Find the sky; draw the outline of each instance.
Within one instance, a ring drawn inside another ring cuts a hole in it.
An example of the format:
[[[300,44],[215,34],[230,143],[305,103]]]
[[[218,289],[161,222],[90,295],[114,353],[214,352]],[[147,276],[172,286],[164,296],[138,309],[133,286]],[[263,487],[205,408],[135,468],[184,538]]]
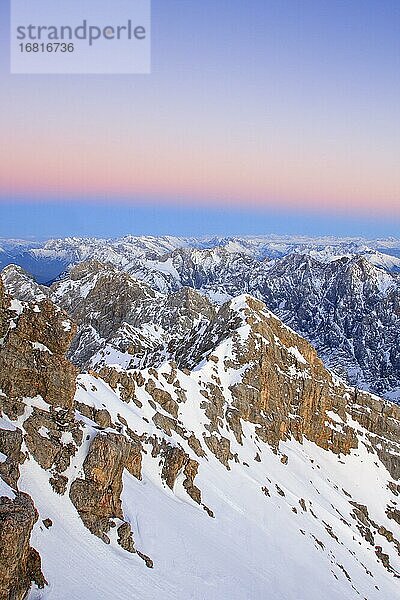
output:
[[[152,0],[152,73],[148,75],[10,75],[9,70],[9,0],[2,0],[0,10],[0,237],[42,237],[74,235],[109,235],[150,233],[183,235],[269,233],[295,233],[381,236],[400,235],[400,3],[396,0],[187,0]]]

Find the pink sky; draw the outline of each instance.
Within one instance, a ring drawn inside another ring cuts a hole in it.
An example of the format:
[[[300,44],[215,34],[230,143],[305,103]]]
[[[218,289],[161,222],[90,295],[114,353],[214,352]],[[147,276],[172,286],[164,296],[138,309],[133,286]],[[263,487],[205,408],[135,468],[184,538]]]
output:
[[[88,198],[108,197],[120,201],[179,199],[207,204],[215,202],[268,206],[275,205],[303,207],[335,211],[356,211],[400,214],[400,179],[397,174],[397,161],[383,153],[365,150],[363,154],[356,148],[341,148],[341,143],[313,147],[313,140],[301,147],[287,139],[262,144],[257,140],[223,140],[214,135],[213,143],[209,145],[210,139],[172,138],[164,134],[152,138],[136,130],[136,135],[107,132],[86,137],[87,129],[82,133],[74,131],[59,137],[49,130],[36,142],[39,131],[22,127],[6,134],[7,144],[1,152],[0,183],[0,194],[3,198],[32,196],[43,199]]]
[[[0,199],[83,200],[105,198],[117,202],[180,202],[209,205],[213,203],[305,208],[321,211],[400,215],[400,49],[397,23],[398,5],[371,0],[343,3],[305,3],[299,11],[296,3],[254,1],[248,14],[245,1],[231,4],[224,0],[207,4],[207,20],[196,3],[187,3],[184,11],[179,2],[155,5],[154,20],[157,33],[153,42],[153,74],[142,77],[9,76],[4,69],[0,74],[2,94],[0,101]]]

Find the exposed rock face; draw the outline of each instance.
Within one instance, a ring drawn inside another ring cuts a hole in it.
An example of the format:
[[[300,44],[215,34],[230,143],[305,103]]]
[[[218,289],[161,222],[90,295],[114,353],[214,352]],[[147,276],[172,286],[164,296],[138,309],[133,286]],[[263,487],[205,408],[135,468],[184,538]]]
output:
[[[376,452],[379,458],[391,474],[394,479],[398,480],[400,477],[400,463],[398,454],[400,435],[400,406],[388,402],[384,403],[379,399],[373,396],[355,390],[353,401],[348,408],[352,418],[362,425],[369,432],[368,436],[368,440]]]
[[[109,265],[104,265],[94,260],[77,266],[70,272],[69,278],[53,284],[51,291],[52,300],[59,304],[78,322],[94,328],[102,338],[110,338],[125,322],[134,325],[137,319],[137,308],[138,304],[152,299],[157,295],[151,288],[138,282],[127,274],[116,270]]]
[[[197,331],[211,321],[216,311],[204,295],[221,302],[242,293],[249,293],[265,302],[282,320],[314,345],[325,363],[352,384],[395,399],[400,393],[400,352],[398,331],[400,308],[400,258],[397,270],[389,272],[369,253],[322,262],[313,256],[296,252],[272,261],[263,261],[229,248],[218,247],[210,249],[178,248],[152,265],[144,258],[131,270],[143,283],[109,265],[95,261],[79,264],[60,282],[54,283],[50,290],[39,286],[17,267],[8,266],[2,276],[8,287],[18,298],[35,300],[47,294],[58,304],[67,310],[80,325],[78,336],[74,342],[70,356],[79,366],[103,362],[107,365],[107,353],[114,348],[125,354],[126,363],[132,367],[158,366],[166,356],[181,363],[180,354],[187,355]],[[162,296],[149,287],[146,283],[163,292],[170,292],[170,296]]]
[[[59,411],[48,412],[34,408],[30,417],[24,422],[25,436],[25,442],[29,451],[42,468],[47,470],[54,466],[56,471],[60,473],[66,470],[70,462],[70,458],[75,455],[78,446],[82,440],[82,433],[79,427],[79,424],[69,417],[68,412],[65,416]],[[63,436],[67,435],[69,442],[63,443]]]
[[[66,360],[65,356],[76,330],[67,315],[60,312],[50,301],[46,300],[35,306],[24,306],[15,300],[7,306],[8,299],[3,296],[1,315],[2,340],[0,346],[0,388],[7,397],[9,402],[20,401],[25,397],[41,396],[48,404],[68,410],[72,410],[76,384],[76,369]]]
[[[119,526],[117,531],[118,533],[118,542],[121,547],[125,550],[131,553],[135,553],[135,549],[133,535],[131,529],[131,527],[129,523],[124,522],[123,524]]]
[[[16,298],[24,302],[40,302],[49,297],[49,288],[38,284],[32,276],[17,265],[11,264],[2,270],[1,277],[7,290],[11,297]]]
[[[62,437],[67,431],[66,424],[72,426],[71,440],[80,441],[81,437],[77,424],[73,424],[73,403],[76,381],[76,370],[64,357],[75,331],[68,317],[47,300],[30,307],[8,298],[0,281],[0,412],[12,419],[23,416],[27,399],[36,397],[49,409],[43,410],[34,407],[24,423],[24,431],[11,425],[6,429],[0,429],[0,451],[6,458],[0,465],[0,478],[15,491],[15,498],[0,497],[0,598],[7,600],[18,600],[24,598],[33,581],[40,589],[47,583],[41,572],[41,559],[37,551],[30,547],[30,535],[38,515],[32,500],[28,494],[18,491],[21,464],[25,461],[26,455],[21,449],[24,441],[31,455],[47,470],[54,464],[61,471],[68,467],[70,456],[76,452],[75,444],[62,444]]]
[[[9,320],[7,310],[10,304],[10,301],[4,290],[4,285],[2,280],[0,277],[0,333],[1,339],[3,339],[8,329],[9,324]]]
[[[24,440],[29,452],[44,469],[53,468],[56,479],[68,466],[70,461],[82,439],[80,428],[74,417],[74,398],[76,387],[76,368],[64,357],[76,332],[76,328],[66,314],[47,300],[30,305],[10,300],[3,293],[1,316],[4,332],[0,346],[0,407],[8,416],[15,418],[24,414],[27,399],[31,399],[32,405],[30,413],[24,422]],[[5,475],[4,480],[15,485],[18,478],[18,464],[23,458],[20,454],[22,434],[17,432],[5,432],[0,436],[4,444],[11,444],[13,439],[15,447],[12,453],[8,447],[7,460],[0,468],[1,473]]]
[[[350,417],[368,429],[370,442],[376,449],[380,458],[395,479],[399,477],[399,457],[400,408],[348,387],[331,375],[325,368],[310,344],[296,334],[266,309],[264,304],[249,296],[226,304],[220,310],[215,320],[199,339],[191,354],[199,361],[206,357],[216,364],[214,368],[218,373],[218,362],[212,354],[216,343],[221,343],[225,339],[232,340],[233,352],[224,362],[224,370],[244,371],[239,382],[230,387],[233,401],[229,409],[224,409],[224,398],[219,398],[218,386],[213,391],[213,384],[201,392],[206,399],[204,407],[211,423],[206,427],[215,434],[205,438],[207,445],[226,467],[233,457],[229,450],[229,443],[220,434],[221,426],[226,420],[232,428],[239,443],[242,439],[241,420],[256,424],[256,432],[259,437],[278,451],[280,441],[288,440],[292,436],[300,442],[304,437],[320,446],[337,454],[347,454],[359,444],[356,428],[349,424]],[[196,363],[187,363],[191,368]]]
[[[229,469],[229,461],[233,459],[234,457],[231,452],[230,448],[230,444],[229,440],[222,436],[214,434],[210,436],[204,435],[204,440],[207,446],[211,451],[226,468]]]
[[[363,257],[343,258],[325,265],[305,255],[291,255],[279,261],[269,269],[264,280],[250,291],[264,300],[269,308],[301,335],[307,338],[316,348],[328,367],[335,369],[341,376],[347,376],[352,384],[370,389],[376,393],[381,394],[399,386],[400,342],[398,334],[400,310],[400,277],[376,267]]]
[[[199,464],[195,461],[190,459],[188,455],[179,447],[168,447],[164,453],[164,463],[162,471],[162,477],[170,489],[173,489],[178,476],[181,472],[184,475],[183,486],[192,499],[199,504],[201,503],[201,492],[193,483],[198,471]]]
[[[105,409],[97,409],[78,402],[76,402],[75,405],[80,414],[83,415],[93,421],[102,429],[112,428],[113,426],[109,412]]]
[[[19,470],[19,464],[25,460],[25,456],[21,451],[21,447],[23,438],[21,430],[17,429],[13,430],[6,430],[0,429],[0,452],[6,456],[6,460],[0,463],[0,477],[12,488],[16,489],[18,480],[20,475]]]
[[[117,518],[123,520],[123,515],[121,503],[122,481],[122,475],[124,468],[140,480],[141,476],[141,449],[130,443],[121,435],[106,433],[95,437],[90,446],[89,451],[83,464],[85,479],[75,479],[71,486],[70,493],[71,500],[78,511],[86,527],[93,533],[105,541],[109,542],[107,534],[111,526],[111,518]]]
[[[167,353],[162,346],[163,362],[144,368],[130,368],[121,349],[99,365],[102,370],[79,375],[76,386],[76,372],[64,357],[75,330],[66,315],[47,300],[29,306],[9,301],[0,288],[0,379],[0,476],[5,495],[0,502],[0,530],[3,504],[5,535],[15,530],[4,565],[9,565],[10,577],[4,584],[4,598],[10,600],[9,589],[16,589],[21,599],[33,581],[44,586],[39,554],[30,547],[29,536],[38,516],[30,499],[17,490],[21,483],[46,490],[37,507],[48,504],[35,528],[46,575],[53,586],[58,584],[46,572],[46,543],[58,543],[61,519],[69,510],[68,521],[77,525],[77,512],[87,529],[77,526],[81,536],[96,535],[110,546],[99,552],[99,578],[110,553],[112,566],[123,564],[127,587],[133,583],[126,561],[142,558],[150,568],[153,561],[134,546],[147,544],[146,535],[153,527],[153,539],[170,524],[157,522],[165,509],[174,529],[179,508],[184,509],[183,526],[189,554],[197,544],[189,529],[213,527],[229,538],[233,522],[243,531],[247,526],[264,551],[272,538],[278,551],[287,556],[269,512],[281,513],[285,537],[307,554],[309,542],[324,557],[317,562],[332,584],[343,574],[349,597],[356,591],[378,599],[378,581],[390,598],[399,569],[398,500],[400,408],[350,387],[327,371],[310,344],[287,327],[258,300],[246,295],[226,303],[216,312],[193,291],[183,290],[174,294],[171,307],[177,310],[169,330],[172,340],[174,326],[179,330]],[[115,298],[108,302],[102,317],[125,327],[125,316],[151,304],[155,311],[154,297],[138,288],[120,306]],[[370,480],[373,498],[383,499],[381,507],[362,486],[352,485],[351,477],[362,463]],[[100,285],[96,274],[90,280],[91,266],[77,274],[78,288]],[[93,294],[91,308],[104,300],[101,285]],[[266,586],[263,579],[254,598],[265,598]],[[106,280],[107,296],[113,293],[112,273]],[[82,552],[73,532],[74,552]],[[343,580],[335,590],[343,594]],[[154,511],[152,494],[158,495]],[[123,285],[131,286],[127,275]],[[80,554],[83,565],[88,558]]]
[[[3,265],[15,261],[34,270],[49,266],[49,274],[43,281],[53,280],[51,264],[59,262],[60,269],[93,258],[91,270],[96,271],[96,261],[111,263],[161,293],[179,292],[184,286],[196,289],[221,303],[242,293],[249,293],[262,300],[284,321],[313,344],[328,367],[347,377],[350,383],[396,399],[400,397],[400,371],[398,331],[399,325],[399,301],[400,245],[398,240],[348,240],[262,237],[250,238],[214,238],[207,240],[168,238],[129,238],[118,240],[70,239],[49,241],[44,246],[20,256],[19,250],[4,257]],[[24,300],[33,299],[47,291],[33,284],[29,277],[14,266],[8,266],[3,277],[14,296]],[[80,328],[80,340],[72,353],[77,364],[83,365],[102,347],[89,328]],[[130,332],[135,353],[144,358],[149,341]],[[54,287],[55,291],[80,296],[70,285],[66,291],[58,282]],[[87,267],[77,266],[76,277],[83,281],[88,275]],[[106,313],[115,328],[118,310]],[[121,306],[120,300],[103,299],[108,306]],[[85,320],[89,321],[90,303],[85,300]],[[112,283],[112,291],[129,279],[120,278],[120,284]],[[156,342],[152,338],[151,348],[157,357]],[[125,345],[118,335],[115,344]],[[130,294],[124,287],[121,298]]]
[[[248,321],[252,328],[252,333],[244,354],[240,357],[240,362],[252,364],[240,383],[233,387],[234,406],[242,417],[259,425],[256,432],[272,446],[278,448],[280,440],[286,440],[291,434],[300,441],[303,436],[323,447],[338,453],[348,453],[352,447],[357,447],[357,442],[354,430],[345,426],[339,432],[326,426],[327,412],[331,410],[344,416],[346,402],[343,398],[344,390],[336,390],[334,383],[324,368],[315,351],[305,342],[271,315],[266,319],[260,319],[257,323],[257,316],[265,307],[256,301],[249,301]],[[293,384],[292,376],[297,382],[297,386]],[[251,384],[253,392],[247,393]]]
[[[99,375],[115,390],[119,387],[121,400],[128,403],[133,400],[140,408],[141,406],[140,402],[137,398],[136,391],[137,387],[143,387],[145,382],[143,377],[139,372],[127,373],[111,367],[104,367],[99,371]]]
[[[192,343],[191,339],[203,325],[208,323],[215,313],[214,306],[205,298],[190,288],[180,290],[166,297],[156,292],[147,285],[138,281],[131,276],[112,267],[95,261],[83,263],[73,268],[65,279],[53,284],[49,291],[52,300],[66,310],[79,325],[78,334],[71,347],[70,356],[71,360],[80,366],[107,366],[107,355],[116,351],[122,355],[127,366],[135,367],[156,366],[166,358],[178,358],[180,353],[186,351]]]
[[[167,391],[157,388],[154,380],[150,379],[145,389],[151,395],[155,402],[159,404],[163,409],[169,413],[174,417],[177,417],[178,411],[178,407],[176,401],[174,401],[171,395]]]
[[[26,494],[19,493],[14,500],[0,496],[0,600],[23,600],[33,581],[42,589],[47,583],[41,571],[41,563],[39,555],[30,545],[30,537],[33,526],[39,517],[30,497]]]

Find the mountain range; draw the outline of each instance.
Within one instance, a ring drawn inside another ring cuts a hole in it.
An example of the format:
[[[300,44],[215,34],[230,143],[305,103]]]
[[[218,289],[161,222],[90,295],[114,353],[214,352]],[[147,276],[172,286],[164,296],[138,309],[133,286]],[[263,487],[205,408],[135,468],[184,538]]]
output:
[[[188,286],[165,294],[111,265],[93,261],[77,264],[49,288],[39,285],[22,270],[9,266],[4,275],[8,292],[0,280],[0,598],[6,600],[100,600],[153,599],[180,600],[265,600],[318,600],[322,594],[330,600],[379,600],[397,597],[400,573],[400,407],[348,385],[325,367],[313,347],[255,297],[245,293],[218,305]]]
[[[191,297],[200,305],[203,322],[208,322],[221,304],[243,293],[249,294],[262,301],[284,322],[309,341],[317,350],[326,366],[354,387],[370,391],[393,401],[400,400],[400,240],[377,240],[264,236],[249,238],[211,238],[207,239],[139,237],[128,236],[117,240],[67,238],[34,245],[27,242],[1,242],[0,264],[16,264],[28,271],[42,286],[39,290],[72,314],[79,324],[79,339],[74,340],[71,358],[80,366],[98,361],[95,352],[106,346],[123,353],[139,336],[141,349],[134,364],[147,364],[143,356],[145,346],[149,357],[171,355],[165,348],[174,343],[168,330],[169,311],[176,313],[180,303]],[[13,266],[7,266],[3,272],[3,281],[16,298],[31,299],[21,288],[34,281]],[[90,290],[90,282],[109,279],[108,313],[117,312],[121,318],[97,324],[91,313],[104,314],[107,309],[101,294],[102,283]],[[203,298],[189,292],[197,291]]]
[[[369,240],[362,238],[353,238],[290,236],[269,235],[265,236],[187,238],[168,236],[159,237],[151,236],[133,236],[129,235],[118,239],[80,238],[75,237],[47,240],[42,242],[26,240],[0,239],[0,269],[12,263],[20,266],[30,273],[41,283],[51,282],[69,265],[94,258],[102,262],[109,262],[125,270],[133,270],[138,259],[147,259],[152,267],[152,262],[180,248],[208,249],[223,248],[230,252],[249,256],[257,260],[280,258],[292,253],[309,254],[322,262],[326,262],[347,256],[362,255],[375,265],[396,272],[400,272],[400,239],[394,238]]]

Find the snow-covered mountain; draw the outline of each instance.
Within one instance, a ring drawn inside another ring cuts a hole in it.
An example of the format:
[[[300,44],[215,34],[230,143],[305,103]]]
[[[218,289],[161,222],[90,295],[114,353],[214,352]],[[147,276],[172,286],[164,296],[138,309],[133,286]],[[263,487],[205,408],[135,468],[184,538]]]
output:
[[[171,299],[111,267],[87,263],[72,270],[68,279],[56,283],[47,293],[66,303],[68,310],[106,336],[130,318],[133,327],[144,327],[143,314],[159,305],[159,314],[152,313],[151,320],[173,338],[174,330],[180,343],[152,365],[131,367],[117,355],[93,366],[90,372],[79,373],[64,356],[77,332],[71,317],[50,301],[32,280],[24,280],[24,292],[33,294],[30,305],[7,296],[0,281],[0,584],[0,597],[35,600],[115,600],[164,598],[168,600],[265,600],[318,600],[322,592],[328,600],[396,598],[400,568],[399,457],[400,407],[348,386],[325,369],[311,345],[285,325],[257,299],[243,294],[217,308],[193,290],[180,290],[181,297],[164,313]],[[136,347],[126,350],[135,359]],[[113,281],[119,293],[115,299]]]
[[[121,269],[134,272],[137,267],[152,269],[159,258],[180,248],[208,249],[223,248],[229,253],[245,255],[259,261],[280,258],[293,253],[308,254],[323,262],[328,262],[339,258],[363,255],[374,264],[395,272],[400,271],[400,240],[395,238],[370,240],[359,238],[337,238],[331,237],[311,238],[303,236],[289,236],[267,235],[268,236],[230,237],[180,238],[169,236],[158,237],[150,236],[127,236],[118,239],[74,238],[55,239],[44,242],[29,242],[0,239],[0,268],[13,264],[19,265],[34,276],[41,283],[47,283],[53,280],[69,266],[78,262],[95,259],[101,262],[108,262]]]
[[[41,287],[15,267],[9,266],[3,271],[3,278],[8,290],[21,300],[29,299],[29,288],[36,288],[31,294],[48,294],[79,323],[79,334],[72,347],[71,358],[81,367],[96,363],[118,352],[121,360],[127,349],[136,347],[135,365],[143,365],[169,357],[176,360],[174,344],[180,346],[184,336],[188,336],[199,314],[191,315],[186,328],[176,324],[177,303],[184,310],[191,298],[204,307],[200,310],[204,323],[215,311],[215,306],[244,293],[248,293],[265,302],[282,320],[314,345],[328,367],[353,385],[396,401],[400,398],[400,276],[395,267],[397,258],[372,249],[386,246],[395,253],[396,241],[375,241],[369,248],[363,240],[329,240],[287,239],[284,245],[282,240],[268,238],[191,240],[172,238],[125,238],[108,244],[100,240],[65,240],[49,242],[43,249],[35,251],[37,256],[64,261],[62,265],[72,264],[50,288]],[[278,252],[278,245],[284,256],[277,258],[262,258],[268,251],[271,255]],[[205,299],[189,293],[186,288],[198,291]],[[132,365],[132,354],[125,358]],[[92,259],[99,256],[105,263]]]

